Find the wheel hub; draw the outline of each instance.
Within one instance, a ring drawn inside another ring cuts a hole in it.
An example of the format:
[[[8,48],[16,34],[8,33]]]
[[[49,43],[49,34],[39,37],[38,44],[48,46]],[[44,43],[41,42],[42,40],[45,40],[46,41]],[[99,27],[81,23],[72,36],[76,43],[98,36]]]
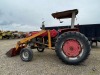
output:
[[[23,54],[23,58],[27,59],[29,56],[28,52],[26,51],[24,52],[23,52],[22,56]]]
[[[63,45],[63,50],[66,55],[66,56],[71,57],[77,57],[80,53],[82,51],[80,43],[76,40],[72,39],[70,39],[66,41],[65,42]]]
[[[73,51],[73,47],[70,47],[70,50]]]

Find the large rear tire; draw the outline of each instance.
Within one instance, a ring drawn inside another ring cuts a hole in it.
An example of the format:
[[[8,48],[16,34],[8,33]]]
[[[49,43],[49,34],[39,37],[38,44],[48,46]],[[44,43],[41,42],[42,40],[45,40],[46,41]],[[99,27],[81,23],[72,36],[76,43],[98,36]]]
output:
[[[87,38],[82,34],[78,32],[72,31],[68,32],[66,32],[60,35],[56,41],[55,48],[56,50],[55,51],[57,55],[64,63],[69,64],[76,65],[84,61],[85,60],[86,60],[90,53],[91,47],[89,42]]]

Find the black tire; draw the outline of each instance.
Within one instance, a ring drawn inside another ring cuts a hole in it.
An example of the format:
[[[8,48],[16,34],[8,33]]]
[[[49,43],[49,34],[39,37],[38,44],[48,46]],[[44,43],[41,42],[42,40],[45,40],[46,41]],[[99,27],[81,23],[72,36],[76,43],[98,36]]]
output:
[[[65,63],[67,64],[76,65],[84,61],[85,60],[86,60],[90,53],[91,48],[90,44],[88,40],[84,35],[79,32],[71,31],[67,32],[66,32],[60,35],[56,41],[55,48],[56,50],[55,51],[57,55],[59,58],[60,59]],[[83,51],[79,52],[80,54],[75,57],[68,58],[70,57],[68,56],[64,53],[64,51],[62,47],[65,45],[63,45],[65,41],[70,40],[70,39],[75,40],[78,42],[79,42],[81,50]],[[75,60],[72,60],[73,59]]]
[[[44,48],[38,48],[40,47],[37,48],[38,52],[44,52]]]
[[[32,60],[33,58],[33,51],[31,49],[27,48],[23,48],[20,53],[20,57],[23,61],[27,62]],[[26,57],[25,55],[26,52]]]

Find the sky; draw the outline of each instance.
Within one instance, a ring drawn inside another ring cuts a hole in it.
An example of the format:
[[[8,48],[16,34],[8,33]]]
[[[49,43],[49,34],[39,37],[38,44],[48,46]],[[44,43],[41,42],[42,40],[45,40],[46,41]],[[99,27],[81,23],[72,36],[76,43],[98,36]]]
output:
[[[45,26],[55,26],[70,25],[71,23],[70,24],[71,19],[61,20],[64,21],[62,24],[58,21],[60,20],[54,19],[51,15],[52,13],[68,10],[74,9],[78,9],[79,11],[78,15],[76,16],[77,18],[75,24],[96,24],[100,23],[100,8],[99,10],[100,4],[100,0],[0,0],[0,30],[10,30],[27,31],[33,31],[40,30],[41,24],[42,26],[42,21],[45,21]]]

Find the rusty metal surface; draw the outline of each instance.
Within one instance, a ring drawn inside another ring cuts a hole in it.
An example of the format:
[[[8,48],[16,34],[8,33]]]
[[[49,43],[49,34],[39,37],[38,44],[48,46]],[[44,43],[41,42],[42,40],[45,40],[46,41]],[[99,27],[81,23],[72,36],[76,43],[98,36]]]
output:
[[[59,19],[70,18],[72,17],[72,14],[74,11],[76,16],[78,13],[78,9],[72,9],[74,10],[69,10],[60,12],[52,13],[51,15],[55,18]]]

